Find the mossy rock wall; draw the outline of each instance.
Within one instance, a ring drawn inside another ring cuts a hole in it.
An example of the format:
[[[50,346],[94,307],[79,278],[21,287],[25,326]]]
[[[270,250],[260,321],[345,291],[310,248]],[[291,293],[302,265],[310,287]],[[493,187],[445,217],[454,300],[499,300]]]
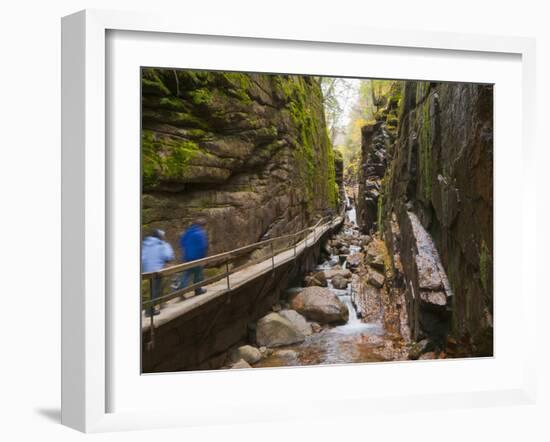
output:
[[[318,83],[314,77],[163,69],[142,69],[142,174],[143,178],[142,223],[144,228],[155,227],[165,229],[171,244],[176,245],[178,235],[196,218],[203,215],[208,221],[208,230],[211,241],[210,253],[222,252],[267,238],[299,230],[314,223],[316,218],[336,209],[338,202],[338,186],[336,182],[333,150],[327,135],[321,91]]]
[[[413,211],[434,240],[451,285],[453,293],[452,305],[451,332],[456,338],[465,340],[473,345],[474,353],[482,355],[492,354],[493,274],[493,86],[458,83],[405,82],[399,105],[397,140],[394,144],[382,191],[383,205],[383,220],[390,220],[395,213],[398,219],[403,219],[405,210]],[[387,222],[383,229],[388,237],[392,236],[391,224]],[[400,243],[394,237],[392,243]]]

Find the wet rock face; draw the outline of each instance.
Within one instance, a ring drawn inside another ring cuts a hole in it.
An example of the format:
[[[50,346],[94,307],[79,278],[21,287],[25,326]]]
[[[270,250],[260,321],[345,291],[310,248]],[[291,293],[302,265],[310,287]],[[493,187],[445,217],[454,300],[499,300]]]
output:
[[[379,121],[372,125],[364,126],[362,130],[362,141],[361,150],[362,166],[359,173],[358,197],[357,210],[357,220],[359,225],[367,234],[376,231],[377,227],[378,209],[382,183],[381,181],[385,173],[387,164],[387,153],[386,148],[390,138],[382,121]]]
[[[197,216],[207,218],[211,254],[236,248],[262,239],[297,231],[312,224],[313,217],[337,207],[339,190],[336,178],[334,154],[327,136],[320,86],[312,77],[157,69],[144,69],[142,73],[142,162],[143,176],[142,221],[144,228],[153,227],[165,230],[169,241],[175,244],[179,235]]]
[[[341,206],[345,204],[345,200],[344,177],[344,162],[342,153],[338,150],[335,150],[334,153],[335,159],[334,157],[335,169],[335,177],[336,183],[338,187],[339,197],[339,201]]]
[[[393,254],[400,257],[407,286],[412,321],[416,320],[417,331],[428,336],[434,332],[441,340],[447,334],[470,341],[475,355],[492,355],[492,329],[493,295],[492,277],[493,229],[493,86],[451,83],[407,82],[403,90],[398,133],[389,167],[384,178],[383,201],[384,236]],[[423,253],[422,248],[431,242],[437,252],[437,260],[431,252]]]

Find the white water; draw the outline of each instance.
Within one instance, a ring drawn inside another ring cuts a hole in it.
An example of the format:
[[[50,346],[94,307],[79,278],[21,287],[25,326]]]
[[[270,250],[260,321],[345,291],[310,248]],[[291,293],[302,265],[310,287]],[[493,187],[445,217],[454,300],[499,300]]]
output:
[[[356,211],[355,206],[352,206],[351,209],[346,212],[346,215],[351,224],[355,225],[357,224]],[[346,201],[345,199],[346,208],[350,206],[349,198],[347,194],[346,195]]]
[[[352,300],[352,284],[349,282],[347,289],[335,289],[332,284],[331,280],[328,280],[328,287],[348,309],[348,321],[346,324],[337,326],[330,330],[331,333],[358,334],[369,331],[369,334],[383,334],[383,329],[380,323],[366,323],[361,321],[358,317],[356,307]]]
[[[328,287],[348,309],[348,320],[346,324],[331,327],[307,337],[304,342],[275,352],[272,356],[265,359],[258,365],[265,367],[344,363],[377,361],[384,360],[374,352],[373,347],[368,345],[369,338],[374,336],[383,337],[385,333],[382,323],[365,323],[358,317],[356,307],[354,303],[353,286],[350,281],[345,289],[335,289],[329,278]],[[316,267],[317,271],[327,270],[335,267],[340,261],[340,257],[332,254],[329,259]],[[343,231],[343,236],[351,237],[353,233],[353,228],[345,227]],[[359,246],[349,245],[351,255],[361,250]],[[300,287],[294,287],[286,291],[296,293],[304,289]],[[355,208],[347,212],[355,223]],[[346,268],[347,261],[343,261],[341,268]]]

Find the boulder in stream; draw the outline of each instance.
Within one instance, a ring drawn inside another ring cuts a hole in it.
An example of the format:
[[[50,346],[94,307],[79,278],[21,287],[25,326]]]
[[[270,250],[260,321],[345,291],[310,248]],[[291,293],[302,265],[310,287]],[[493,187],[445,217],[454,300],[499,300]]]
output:
[[[303,316],[296,311],[291,309],[286,309],[279,312],[279,314],[291,322],[294,327],[301,332],[305,336],[310,336],[313,332],[312,327],[307,321],[304,316]]]
[[[233,369],[237,369],[252,368],[250,364],[245,361],[244,359],[240,359],[240,360],[233,364],[230,368]]]
[[[329,279],[331,279],[338,275],[339,275],[347,279],[351,279],[352,275],[351,271],[348,269],[337,269],[333,268],[335,269],[325,270],[324,273],[325,277]]]
[[[335,275],[331,280],[332,285],[335,289],[342,290],[347,288],[348,284],[348,280],[344,277],[341,275]]]
[[[377,288],[382,288],[384,284],[385,280],[385,279],[384,275],[372,269],[371,270],[368,274],[367,281],[370,285],[371,285]]]
[[[305,316],[307,319],[321,323],[346,323],[349,315],[347,308],[330,289],[318,287],[308,287],[292,298],[290,305],[293,309]]]
[[[259,361],[262,356],[260,350],[250,345],[245,345],[239,347],[235,349],[230,353],[230,357],[231,361],[235,363],[241,360],[245,361],[249,364],[253,364]]]
[[[259,346],[274,347],[302,342],[304,341],[305,336],[291,321],[277,313],[269,313],[257,322],[256,333],[256,341]]]
[[[322,330],[322,326],[316,322],[310,322],[310,325],[313,333],[317,333],[321,331]]]
[[[343,246],[338,249],[340,255],[349,255],[350,251],[349,247],[345,246]]]
[[[348,256],[347,261],[348,265],[347,265],[352,271],[358,268],[361,264],[363,260],[363,256],[365,256],[361,253],[355,253]]]
[[[324,272],[321,271],[305,277],[304,280],[304,286],[308,287],[311,286],[327,287],[327,279],[324,273]]]

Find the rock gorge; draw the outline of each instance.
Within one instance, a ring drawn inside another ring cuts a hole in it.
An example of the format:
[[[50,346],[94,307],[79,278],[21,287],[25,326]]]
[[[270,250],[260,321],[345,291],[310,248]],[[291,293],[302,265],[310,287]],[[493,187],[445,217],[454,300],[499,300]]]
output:
[[[417,81],[343,79],[305,76],[143,68],[142,73],[142,226],[143,234],[162,237],[154,228],[166,231],[166,239],[178,253],[178,236],[198,217],[205,219],[210,245],[205,259],[181,266],[166,263],[142,277],[149,284],[142,284],[142,365],[146,372],[228,368],[251,368],[321,364],[492,356],[493,350],[493,90],[492,85]],[[346,115],[334,92],[337,87],[356,98],[345,128],[335,126],[335,115]],[[205,280],[194,281],[204,291],[188,285],[181,276],[188,267],[205,265]],[[162,297],[153,297],[155,278],[161,283]],[[158,303],[158,311],[146,310],[147,304]]]
[[[429,339],[440,349],[458,346],[469,349],[471,355],[484,356],[493,354],[493,288],[492,283],[493,221],[493,93],[491,85],[407,81],[395,82],[374,122],[363,127],[358,196],[358,222],[364,233],[380,235],[389,249],[391,285],[405,292],[409,324],[414,340]]]
[[[176,245],[178,236],[196,217],[206,217],[210,242],[210,254],[231,250],[260,240],[298,231],[313,224],[315,220],[336,210],[342,193],[342,159],[335,156],[327,134],[321,89],[315,78],[305,76],[250,74],[162,69],[142,69],[142,228],[154,227],[165,230],[169,241]]]

